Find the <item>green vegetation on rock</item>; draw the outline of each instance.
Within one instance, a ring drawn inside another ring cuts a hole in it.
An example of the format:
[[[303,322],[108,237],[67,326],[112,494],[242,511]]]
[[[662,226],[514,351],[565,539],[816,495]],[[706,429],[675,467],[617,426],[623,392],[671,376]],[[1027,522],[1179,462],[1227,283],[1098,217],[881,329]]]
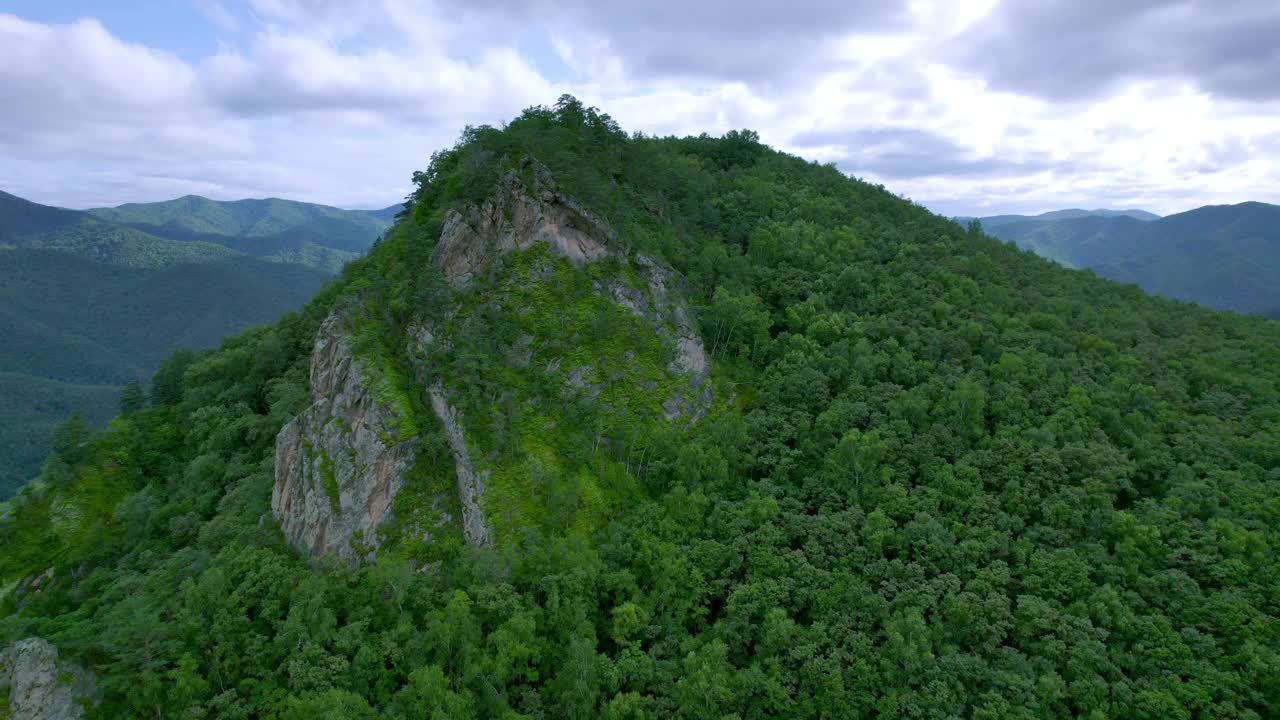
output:
[[[0,589],[6,587],[0,641],[42,636],[99,677],[99,717],[476,718],[1270,717],[1280,705],[1280,630],[1274,593],[1280,578],[1280,325],[1178,303],[1060,266],[934,215],[882,189],[762,146],[751,132],[688,138],[627,137],[608,117],[565,97],[555,107],[530,109],[503,128],[471,128],[420,175],[411,213],[299,313],[163,367],[164,402],[112,422],[15,499],[0,526]],[[375,360],[419,437],[418,457],[377,560],[360,566],[300,560],[270,520],[275,433],[308,404],[307,359],[322,321],[338,302],[359,302],[350,330],[358,357]],[[716,405],[696,423],[659,420],[665,346],[594,292],[593,281],[626,278],[621,261],[574,266],[536,247],[495,258],[470,286],[450,288],[432,258],[448,213],[481,202],[528,157],[545,164],[567,195],[607,219],[626,258],[641,254],[675,268],[713,364]],[[455,470],[417,369],[441,378],[492,481],[485,507],[498,532],[494,547],[471,547],[435,519],[460,513],[448,498]]]
[[[498,543],[516,541],[525,529],[593,531],[599,522],[634,499],[640,474],[625,471],[627,459],[636,463],[660,437],[663,399],[671,395],[680,380],[664,369],[671,359],[651,327],[592,289],[592,273],[618,272],[616,262],[602,262],[583,272],[541,246],[504,257],[492,283],[481,290],[459,294],[449,325],[436,329],[433,346],[448,349],[429,353],[424,364],[439,371],[446,387],[454,388],[473,444],[495,451],[479,465],[492,473],[486,498]]]

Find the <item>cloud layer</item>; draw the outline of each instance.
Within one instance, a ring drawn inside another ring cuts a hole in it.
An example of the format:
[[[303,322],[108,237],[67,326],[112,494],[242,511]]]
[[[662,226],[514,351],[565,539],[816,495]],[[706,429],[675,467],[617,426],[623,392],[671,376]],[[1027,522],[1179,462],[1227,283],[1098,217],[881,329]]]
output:
[[[396,202],[408,189],[408,178],[467,124],[499,123],[526,107],[571,92],[613,114],[626,129],[663,134],[754,128],[771,144],[879,183],[942,212],[962,214],[1040,210],[1069,205],[1143,207],[1163,213],[1216,202],[1278,201],[1280,121],[1280,6],[1269,0],[1096,0],[916,0],[906,3],[801,1],[789,3],[663,0],[625,7],[574,0],[563,2],[380,0],[359,4],[322,0],[199,1],[206,24],[184,34],[203,33],[213,53],[130,43],[131,28],[86,18],[66,24],[0,13],[0,188],[41,202],[79,207],[168,198],[190,192],[216,197],[278,196],[367,208]]]
[[[1081,99],[1099,96],[1126,82],[1159,79],[1188,82],[1218,96],[1255,100],[1280,100],[1280,3],[1251,0],[1184,0],[1176,3],[1157,0],[1121,0],[1117,2],[1081,2],[1075,0],[1000,3],[986,20],[958,38],[953,49],[955,59],[986,77],[995,86],[1052,98]]]

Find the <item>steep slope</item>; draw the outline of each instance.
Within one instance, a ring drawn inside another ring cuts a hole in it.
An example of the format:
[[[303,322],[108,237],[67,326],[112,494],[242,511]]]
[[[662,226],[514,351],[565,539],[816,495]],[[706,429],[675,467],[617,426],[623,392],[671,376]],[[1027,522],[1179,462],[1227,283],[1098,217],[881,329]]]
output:
[[[31,374],[0,371],[0,501],[7,499],[39,474],[41,466],[49,453],[50,441],[56,428],[78,411],[92,427],[102,427],[118,413],[121,386],[117,384],[96,384],[91,381],[63,382]]]
[[[1149,292],[1218,308],[1271,315],[1280,311],[1280,207],[1261,203],[1243,203],[1238,205],[1204,207],[1146,223],[1125,217],[1102,218],[1090,217],[1043,222],[998,223],[989,227],[984,219],[983,229],[1071,267],[1090,268],[1104,277],[1137,284]]]
[[[654,432],[655,424],[695,421],[706,413],[713,401],[704,346],[680,296],[675,273],[643,255],[631,256],[605,222],[561,192],[547,168],[527,158],[499,181],[495,197],[447,215],[432,260],[449,290],[410,316],[404,339],[363,353],[352,349],[361,318],[376,314],[368,301],[338,310],[325,321],[312,354],[310,389],[316,404],[283,429],[277,441],[273,509],[289,542],[310,557],[330,553],[352,560],[381,546],[380,529],[413,471],[422,431],[411,397],[432,409],[455,463],[456,486],[437,497],[420,497],[411,524],[416,541],[429,540],[453,522],[472,546],[515,541],[523,528],[545,524],[549,507],[522,497],[529,472],[546,473],[547,493],[570,492],[585,499],[567,523],[580,532],[595,528],[628,488],[605,439],[621,432]],[[495,424],[476,400],[475,359],[496,348],[507,362],[488,361],[487,373],[502,377],[500,402],[508,416]],[[579,428],[562,427],[571,418],[553,409],[567,407],[590,419],[597,435],[589,452]],[[390,365],[413,368],[406,378],[383,370]],[[467,316],[484,307],[481,319]]]
[[[300,264],[335,273],[341,266],[369,248],[395,217],[386,217],[387,210],[373,212],[349,211],[322,205],[277,199],[220,201],[189,195],[171,201],[127,204],[112,208],[101,208],[88,211],[95,217],[169,239],[214,243],[253,255],[280,261]]]
[[[473,127],[418,176],[410,214],[297,314],[230,339],[218,350],[169,359],[158,377],[164,403],[120,419],[87,442],[63,445],[44,485],[16,497],[2,523],[0,644],[41,637],[98,679],[100,716],[447,718],[1269,717],[1280,703],[1277,621],[1280,330],[1275,323],[1167,301],[1024,253],[826,167],[764,148],[750,131],[693,138],[631,138],[600,112],[565,97],[553,108],[531,108],[503,128]],[[706,375],[680,359],[695,338],[705,344]],[[465,515],[478,509],[485,528],[469,532]]]

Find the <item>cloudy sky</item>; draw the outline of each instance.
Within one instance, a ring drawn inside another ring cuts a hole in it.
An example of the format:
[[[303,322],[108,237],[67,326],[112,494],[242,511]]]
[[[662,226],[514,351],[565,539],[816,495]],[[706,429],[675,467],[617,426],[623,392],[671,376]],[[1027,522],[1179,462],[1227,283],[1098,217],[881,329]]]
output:
[[[1064,207],[1140,207],[1165,214],[1207,204],[1280,199],[1280,2],[1271,0],[916,0],[896,6],[879,0],[652,0],[619,4],[584,0],[364,0],[172,0],[162,3],[107,3],[88,0],[0,0],[0,188],[39,202],[79,208],[195,194],[221,199],[274,196],[352,207],[381,207],[399,200],[433,151],[451,144],[465,124],[499,124],[531,104],[549,104],[566,91],[610,113],[628,130],[667,135],[755,128],[769,144],[870,180],[945,214],[1035,212]]]

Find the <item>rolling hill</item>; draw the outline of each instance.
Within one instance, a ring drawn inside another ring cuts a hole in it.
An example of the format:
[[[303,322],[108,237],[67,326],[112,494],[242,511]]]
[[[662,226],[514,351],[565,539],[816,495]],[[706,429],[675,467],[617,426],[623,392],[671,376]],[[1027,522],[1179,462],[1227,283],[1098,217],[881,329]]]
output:
[[[1032,216],[1012,214],[980,217],[960,216],[952,218],[957,222],[965,225],[974,220],[978,220],[989,233],[994,228],[1006,225],[1021,223],[1046,222],[1093,217],[1112,218],[1127,217],[1142,221],[1149,221],[1160,219],[1158,215],[1140,209],[1121,210],[1099,209],[1092,210],[1074,209],[1063,209]]]
[[[1149,292],[1214,308],[1280,317],[1280,206],[1251,202],[1236,205],[1204,207],[1146,222],[1126,216],[1093,216],[1008,221],[1006,216],[979,219],[986,231],[1069,267],[1091,269],[1103,277],[1136,284]]]

